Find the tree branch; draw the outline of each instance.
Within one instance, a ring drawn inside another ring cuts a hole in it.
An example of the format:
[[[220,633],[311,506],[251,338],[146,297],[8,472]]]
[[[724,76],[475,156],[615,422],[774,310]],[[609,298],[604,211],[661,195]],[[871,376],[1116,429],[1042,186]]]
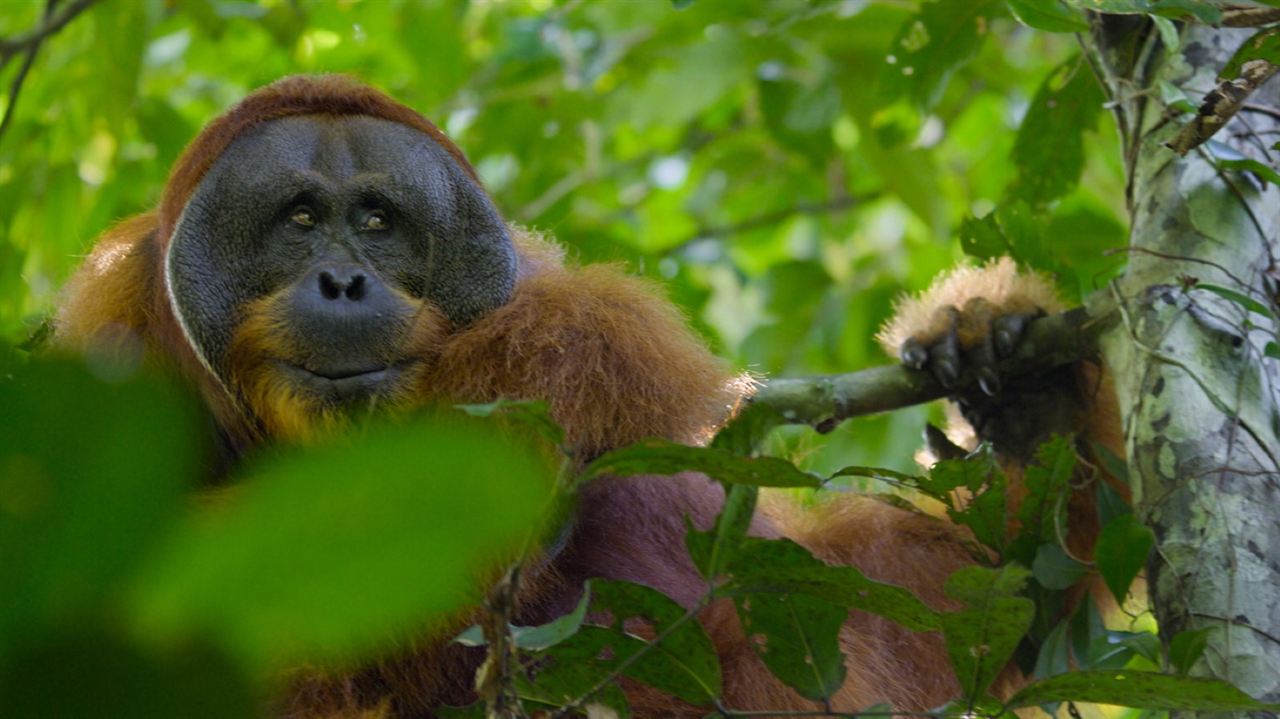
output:
[[[54,16],[51,11],[54,3],[49,3],[46,7],[45,20],[40,27],[28,33],[11,38],[0,37],[0,58],[6,60],[14,54],[24,51],[29,51],[38,47],[47,38],[63,29],[71,20],[94,4],[98,0],[75,0],[60,13]]]
[[[812,425],[821,432],[829,431],[845,419],[897,409],[939,399],[977,384],[977,379],[966,371],[954,388],[944,388],[931,373],[899,365],[889,365],[846,374],[808,378],[783,378],[771,380],[752,397],[752,403],[767,405],[778,411],[790,423]],[[1031,323],[1015,353],[998,364],[998,371],[1010,377],[1036,375],[1060,366],[1095,357],[1097,353],[1097,338],[1115,321],[1106,299],[1101,297],[1092,305],[1041,318]]]

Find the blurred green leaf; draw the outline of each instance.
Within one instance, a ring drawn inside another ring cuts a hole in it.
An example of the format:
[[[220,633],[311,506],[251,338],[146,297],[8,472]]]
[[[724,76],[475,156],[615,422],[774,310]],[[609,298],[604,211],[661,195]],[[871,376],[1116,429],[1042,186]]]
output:
[[[1011,157],[1019,174],[1009,190],[1011,197],[1023,200],[1033,207],[1043,205],[1068,193],[1076,187],[1085,164],[1083,132],[1094,127],[1101,112],[1103,97],[1100,85],[1082,56],[1075,56],[1051,71],[1037,91],[1019,128]]]
[[[194,719],[220,719],[261,716],[258,692],[229,657],[211,646],[200,644],[179,647],[163,652],[146,650],[106,630],[87,628],[77,631],[63,630],[36,643],[19,648],[8,663],[0,663],[0,696],[4,697],[6,715],[29,717],[86,717],[130,719],[141,717],[190,717]]]
[[[879,97],[885,105],[903,97],[909,99],[922,111],[930,109],[938,102],[949,78],[960,66],[973,58],[988,35],[990,20],[1003,10],[1003,3],[992,0],[974,0],[967,2],[937,2],[923,3],[920,10],[900,27],[881,68],[878,79]]]
[[[1057,0],[1006,0],[1013,15],[1021,22],[1030,27],[1051,32],[1088,32],[1089,26],[1079,11],[1068,8]]]
[[[502,557],[514,558],[521,542],[537,537],[539,510],[550,494],[550,473],[535,453],[490,427],[453,417],[430,417],[402,426],[372,429],[347,443],[274,458],[254,468],[224,505],[191,516],[157,553],[132,600],[138,626],[158,636],[180,637],[202,629],[216,636],[249,665],[261,669],[366,657],[396,638],[479,598],[475,578],[488,565],[496,575]]]
[[[200,419],[186,395],[168,383],[136,374],[136,368],[101,360],[90,368],[106,379],[99,379],[83,366],[66,361],[40,362],[21,369],[0,385],[0,489],[0,587],[0,648],[28,633],[42,631],[100,611],[112,603],[143,555],[170,525],[182,507],[182,497],[202,471],[196,440]]]

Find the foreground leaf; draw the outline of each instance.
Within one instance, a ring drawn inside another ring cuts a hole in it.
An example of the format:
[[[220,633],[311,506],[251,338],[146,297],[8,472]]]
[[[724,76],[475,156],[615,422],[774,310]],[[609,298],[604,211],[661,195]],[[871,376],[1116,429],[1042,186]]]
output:
[[[481,596],[475,578],[489,566],[495,574],[532,532],[550,490],[550,473],[535,453],[483,424],[450,416],[367,433],[349,444],[279,458],[260,466],[223,507],[190,517],[156,557],[133,599],[138,625],[159,636],[180,636],[200,627],[220,638],[249,665],[261,669],[370,656],[401,635],[422,632],[423,621],[442,618]]]
[[[200,417],[182,393],[152,378],[116,375],[107,383],[76,363],[57,362],[32,365],[0,384],[0,553],[0,647],[28,632],[60,627],[68,618],[100,610],[182,511],[184,494],[201,474],[196,440]],[[97,368],[98,373],[124,372],[125,368]]]
[[[1013,709],[1063,701],[1089,702],[1156,710],[1177,710],[1222,712],[1235,711],[1279,711],[1280,704],[1269,704],[1257,701],[1232,685],[1220,680],[1179,676],[1133,670],[1085,671],[1068,673],[1037,681],[1017,692],[1007,703],[1008,708]]]

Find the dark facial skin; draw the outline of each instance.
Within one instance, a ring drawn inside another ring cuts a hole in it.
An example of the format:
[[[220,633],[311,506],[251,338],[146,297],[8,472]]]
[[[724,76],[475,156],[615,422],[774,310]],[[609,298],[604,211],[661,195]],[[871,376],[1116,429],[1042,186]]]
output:
[[[432,304],[455,326],[464,325],[507,302],[515,284],[516,256],[504,225],[487,195],[438,144],[422,133],[390,121],[360,116],[297,116],[263,123],[237,139],[209,170],[189,202],[174,233],[167,260],[167,278],[175,311],[198,355],[224,383],[229,384],[228,348],[249,304],[267,297],[287,355],[273,358],[286,376],[314,394],[340,401],[365,397],[396,378],[406,331],[423,301]]]

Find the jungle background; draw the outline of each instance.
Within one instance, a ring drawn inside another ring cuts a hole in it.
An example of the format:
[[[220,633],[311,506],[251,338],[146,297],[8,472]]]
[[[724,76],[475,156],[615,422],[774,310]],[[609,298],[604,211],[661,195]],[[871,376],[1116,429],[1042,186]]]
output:
[[[26,81],[0,145],[0,332],[11,344],[23,340],[48,313],[66,277],[105,227],[156,202],[171,163],[204,123],[254,88],[293,72],[347,72],[365,79],[433,119],[464,149],[507,218],[553,234],[581,262],[619,261],[662,282],[708,341],[736,366],[771,376],[847,371],[887,360],[872,339],[896,295],[918,289],[964,257],[956,232],[966,218],[988,214],[1019,176],[1013,150],[1020,121],[1048,72],[1080,51],[1073,36],[1032,31],[1005,13],[992,14],[988,36],[961,36],[911,75],[885,60],[914,3],[688,3],[624,0],[593,3],[371,3],[103,2],[45,43]],[[1031,172],[1067,176],[1083,161],[1083,181],[1056,206],[1040,261],[1058,271],[1069,296],[1102,285],[1122,259],[1102,254],[1124,244],[1123,175],[1115,132],[1097,120],[1088,122],[1037,140],[1054,149]],[[925,412],[900,412],[848,423],[811,452],[810,462],[832,469],[856,454],[864,464],[910,469]],[[44,12],[42,3],[7,0],[0,33],[9,37],[31,28]],[[956,22],[987,11],[957,8]],[[4,68],[10,84],[21,62]]]
[[[487,1],[0,0],[0,218],[0,368],[12,382],[0,407],[0,547],[14,559],[0,566],[0,695],[72,714],[191,715],[191,696],[207,716],[242,716],[260,698],[262,676],[316,657],[301,650],[309,642],[327,648],[319,660],[348,660],[377,653],[369,637],[443,607],[488,538],[514,536],[533,519],[539,484],[528,458],[462,430],[430,437],[394,430],[312,454],[266,457],[243,472],[266,489],[231,521],[180,518],[186,482],[201,457],[190,399],[107,364],[27,366],[46,337],[59,289],[104,228],[157,202],[172,162],[205,123],[254,89],[291,73],[351,72],[425,114],[461,145],[507,218],[554,235],[578,262],[619,262],[661,283],[708,343],[735,367],[773,378],[839,373],[891,362],[873,341],[894,300],[958,263],[1004,254],[1053,277],[1072,305],[1103,288],[1127,266],[1126,154],[1084,43],[1087,3],[1029,0]],[[1107,581],[1122,606],[1104,625],[1093,610],[1034,627],[1038,649],[1025,664],[1041,679],[1077,669],[1191,671],[1206,650],[1205,628],[1158,640],[1142,600],[1123,602],[1154,541],[1149,530],[1126,518]],[[826,479],[849,466],[882,468],[823,481],[830,488],[884,491],[883,480],[920,471],[913,459],[924,424],[942,416],[937,404],[852,419],[822,437],[806,428],[783,428],[770,436],[768,451]],[[1030,695],[1024,706],[1076,711],[1060,699],[1127,698],[1130,707],[1258,709],[1220,687],[1179,690],[1157,682],[1165,701],[1069,687]],[[1140,17],[1174,50],[1182,23],[1219,23],[1223,2],[1107,0],[1108,8]],[[435,453],[483,480],[467,488],[413,481],[422,452]],[[1029,573],[1005,569],[972,585],[1015,604]],[[1036,568],[1036,587],[1072,582],[1087,569],[1055,555]],[[326,522],[355,506],[371,517],[355,545]],[[663,615],[662,599],[601,587],[598,595]],[[1158,99],[1176,112],[1192,112],[1200,97],[1164,82]],[[376,461],[382,498],[340,479]],[[1280,180],[1267,164],[1221,156],[1261,184]],[[997,714],[979,689],[953,711]],[[658,685],[701,698],[703,675]],[[551,647],[580,628],[551,627],[538,639]],[[820,697],[832,677],[794,680]],[[1021,635],[985,640],[1012,654]],[[423,556],[433,557],[432,573],[415,572]],[[1105,519],[1129,517],[1120,500]],[[992,678],[980,659],[969,676]],[[350,594],[376,580],[381,591]]]

